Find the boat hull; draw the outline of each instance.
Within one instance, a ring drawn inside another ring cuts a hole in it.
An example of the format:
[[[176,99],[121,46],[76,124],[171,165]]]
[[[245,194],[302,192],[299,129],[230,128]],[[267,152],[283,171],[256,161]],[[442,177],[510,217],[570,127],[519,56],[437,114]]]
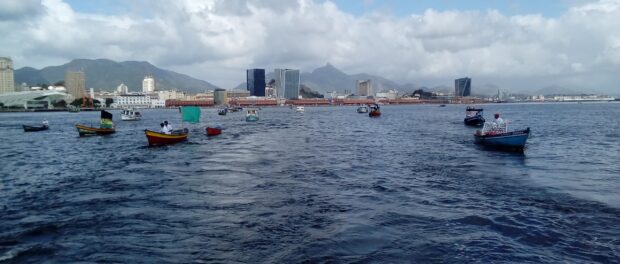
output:
[[[246,116],[246,121],[249,122],[255,122],[259,120],[260,119],[256,116]]]
[[[477,132],[474,136],[475,138],[475,143],[479,145],[490,147],[497,149],[513,151],[524,151],[525,145],[530,133],[530,129],[528,128],[524,130],[488,135],[490,134],[483,135]]]
[[[97,128],[76,124],[76,128],[78,131],[80,136],[88,136],[103,135],[107,135],[115,133],[115,128]]]
[[[188,129],[182,129],[183,133],[175,134],[166,134],[153,131],[149,130],[145,130],[145,135],[146,135],[149,146],[159,146],[179,143],[187,140],[188,133]]]
[[[485,123],[485,119],[481,116],[479,115],[475,115],[477,116],[470,117],[466,117],[464,120],[464,124],[468,126],[481,126]]]
[[[372,117],[379,117],[381,114],[381,112],[377,110],[375,111],[373,111],[369,112],[369,116]]]
[[[142,118],[139,116],[131,116],[121,115],[121,120],[124,121],[138,121]]]
[[[207,136],[213,136],[220,135],[222,133],[222,129],[217,127],[207,127],[206,130]]]
[[[49,128],[49,126],[44,126],[46,125],[40,126],[34,126],[22,125],[24,130],[24,132],[32,132],[48,130]]]

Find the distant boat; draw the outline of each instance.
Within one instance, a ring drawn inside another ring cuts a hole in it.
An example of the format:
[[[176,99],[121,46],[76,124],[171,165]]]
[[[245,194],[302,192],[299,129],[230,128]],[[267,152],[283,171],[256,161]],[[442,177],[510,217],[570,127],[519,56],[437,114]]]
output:
[[[253,109],[248,109],[246,112],[246,121],[250,122],[254,122],[259,120],[258,111],[259,110]]]
[[[305,110],[304,106],[297,106],[295,109],[296,112],[304,112]]]
[[[441,105],[438,106],[440,107],[446,107],[446,105],[445,104],[441,104]]]
[[[141,113],[136,111],[132,108],[127,108],[129,109],[123,109],[121,112],[121,120],[124,121],[137,121],[141,119]]]
[[[364,106],[359,106],[361,107],[358,107],[356,111],[358,112],[356,113],[368,113],[368,107]]]
[[[207,136],[213,136],[220,135],[222,132],[222,128],[218,126],[219,127],[206,127],[206,132]]]
[[[375,105],[370,106],[370,110],[369,115],[371,117],[379,117],[381,115],[380,108],[378,104],[373,104]]]
[[[145,135],[146,135],[149,146],[159,146],[173,144],[181,142],[186,141],[188,136],[189,130],[185,128],[181,130],[175,130],[175,132],[170,134],[166,134],[154,131],[149,130],[145,130]]]
[[[470,106],[466,108],[466,116],[464,119],[464,124],[470,126],[482,126],[485,122],[485,120],[482,115],[483,115],[483,109],[481,108],[476,108]]]
[[[77,124],[75,125],[78,131],[80,136],[101,135],[107,135],[115,133],[115,128],[112,121],[113,115],[105,110],[101,110],[101,116],[100,127],[98,128]]]
[[[36,126],[22,125],[24,130],[24,132],[32,132],[48,130],[49,128],[49,126],[47,125]]]
[[[218,109],[218,115],[226,115],[228,111],[227,108],[222,108]]]
[[[526,142],[528,138],[530,133],[530,129],[529,127],[524,130],[519,130],[508,132],[507,129],[502,129],[498,130],[488,129],[488,125],[486,124],[482,131],[478,129],[474,135],[475,139],[475,144],[477,144],[501,150],[516,151],[521,152],[524,150]]]

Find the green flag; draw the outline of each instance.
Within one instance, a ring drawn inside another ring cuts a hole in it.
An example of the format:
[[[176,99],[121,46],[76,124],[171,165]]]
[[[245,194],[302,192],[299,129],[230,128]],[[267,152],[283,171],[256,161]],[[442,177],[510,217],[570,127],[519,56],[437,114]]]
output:
[[[200,114],[201,112],[199,107],[195,106],[184,106],[181,108],[182,116],[182,121],[184,121],[194,123],[198,123],[200,120]]]

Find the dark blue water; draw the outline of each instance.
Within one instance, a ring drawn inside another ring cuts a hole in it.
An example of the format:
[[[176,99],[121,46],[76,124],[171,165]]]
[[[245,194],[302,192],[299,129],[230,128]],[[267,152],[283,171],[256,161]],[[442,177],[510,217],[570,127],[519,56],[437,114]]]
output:
[[[12,263],[69,262],[205,262],[262,263],[268,262],[455,263],[620,263],[620,121],[620,103],[594,104],[510,104],[484,105],[487,117],[499,110],[515,129],[530,127],[533,132],[524,155],[484,150],[473,145],[473,129],[462,126],[465,105],[383,106],[380,119],[356,113],[354,107],[307,107],[303,115],[286,108],[264,108],[259,123],[246,123],[242,112],[219,117],[214,109],[203,109],[202,125],[187,125],[193,130],[188,143],[147,149],[143,128],[156,129],[165,118],[178,128],[182,126],[177,110],[143,110],[144,119],[137,122],[121,122],[118,111],[113,111],[118,132],[108,137],[79,138],[73,124],[79,122],[96,124],[99,113],[0,113],[0,262]],[[38,123],[44,118],[50,121],[51,131],[24,134],[21,123]],[[221,136],[208,138],[201,133],[204,126],[217,124],[227,128]]]

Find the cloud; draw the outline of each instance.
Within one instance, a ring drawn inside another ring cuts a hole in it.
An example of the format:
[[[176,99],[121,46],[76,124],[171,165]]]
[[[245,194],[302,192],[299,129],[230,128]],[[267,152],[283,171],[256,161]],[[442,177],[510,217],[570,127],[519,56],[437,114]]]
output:
[[[620,80],[617,73],[620,67],[620,0],[602,0],[576,4],[557,17],[546,17],[539,14],[506,15],[494,10],[461,11],[457,10],[440,11],[432,9],[402,17],[377,11],[358,16],[343,12],[334,2],[305,0],[291,1],[261,0],[149,1],[142,11],[131,10],[114,14],[100,14],[80,13],[61,0],[37,1],[0,1],[0,34],[5,36],[0,47],[0,56],[11,56],[17,65],[40,67],[64,63],[75,58],[107,58],[115,60],[147,60],[161,67],[176,70],[227,87],[243,82],[246,68],[255,67],[270,69],[282,67],[297,68],[308,71],[329,62],[349,73],[363,72],[384,76],[402,83],[410,82],[421,85],[451,84],[454,77],[471,76],[476,84],[493,83],[509,89],[520,90],[556,85],[611,92]]]

